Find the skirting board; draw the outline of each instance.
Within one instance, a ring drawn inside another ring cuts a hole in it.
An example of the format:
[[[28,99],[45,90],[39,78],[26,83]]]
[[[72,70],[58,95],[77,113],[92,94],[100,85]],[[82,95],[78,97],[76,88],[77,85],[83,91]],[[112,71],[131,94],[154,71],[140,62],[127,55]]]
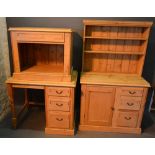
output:
[[[70,130],[72,129],[61,129],[49,128],[45,128],[45,134],[50,134],[63,135],[69,135],[74,136],[74,129]]]
[[[124,133],[128,133],[141,134],[141,128],[132,128],[118,127],[113,127],[99,126],[84,125],[80,125],[79,127],[79,131],[96,131],[105,132],[109,132]]]

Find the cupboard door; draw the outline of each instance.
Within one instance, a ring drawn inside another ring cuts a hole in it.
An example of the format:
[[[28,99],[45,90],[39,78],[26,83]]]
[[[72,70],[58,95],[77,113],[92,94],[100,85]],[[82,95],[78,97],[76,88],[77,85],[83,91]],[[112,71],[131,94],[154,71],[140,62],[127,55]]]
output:
[[[88,86],[86,92],[86,107],[85,120],[86,124],[95,125],[104,125],[106,126],[111,125],[112,120],[113,108],[114,101],[115,89],[111,87],[97,86]]]

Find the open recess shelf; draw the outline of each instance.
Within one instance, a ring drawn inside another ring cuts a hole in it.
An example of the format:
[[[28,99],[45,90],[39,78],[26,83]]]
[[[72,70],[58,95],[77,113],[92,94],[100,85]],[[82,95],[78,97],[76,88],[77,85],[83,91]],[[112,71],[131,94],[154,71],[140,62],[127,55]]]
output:
[[[94,73],[98,74],[99,72],[104,73],[113,73],[132,74],[136,74],[141,75],[144,62],[147,45],[150,29],[151,23],[149,22],[132,22],[110,21],[102,21],[84,20],[84,32],[83,41],[84,45],[83,50],[84,50],[83,55],[83,72]]]
[[[26,78],[29,80],[39,80],[41,81],[46,80],[67,81],[71,81],[72,69],[72,58],[71,60],[72,54],[72,30],[70,29],[52,28],[26,28],[22,27],[24,28],[10,28],[12,46],[13,52],[14,70],[13,77],[17,79],[22,79]]]
[[[64,47],[63,45],[51,44],[42,44],[24,43],[19,43],[18,46],[19,52],[19,56],[21,72],[30,72],[55,73],[61,72],[62,74],[64,71]]]

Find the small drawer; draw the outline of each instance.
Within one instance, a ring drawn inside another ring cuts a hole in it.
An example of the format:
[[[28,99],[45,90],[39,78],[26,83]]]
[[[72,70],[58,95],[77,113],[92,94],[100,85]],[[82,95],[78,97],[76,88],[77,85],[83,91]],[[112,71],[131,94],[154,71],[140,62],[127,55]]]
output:
[[[69,118],[69,114],[67,113],[56,113],[49,111],[48,110],[48,115],[47,126],[53,128],[61,128],[65,129],[69,128],[69,121],[70,123]]]
[[[142,98],[140,97],[131,97],[121,96],[120,98],[120,102],[118,104],[118,109],[122,109],[133,110],[139,110],[141,106],[141,102]]]
[[[143,88],[134,88],[126,87],[122,87],[121,90],[121,94],[119,95],[132,96],[140,96],[140,98],[143,94]]]
[[[51,32],[53,33],[47,32],[17,32],[16,36],[18,41],[27,41],[42,42],[64,42],[64,33],[55,33]]]
[[[70,99],[66,98],[68,99],[64,98],[61,99],[61,100],[58,98],[54,98],[51,96],[49,96],[47,105],[48,109],[49,110],[58,111],[62,111],[69,112],[70,110]]]
[[[66,97],[64,96],[69,97],[70,95],[70,90],[71,92],[70,88],[58,87],[47,87],[46,90],[48,95],[59,96],[61,96]]]
[[[124,127],[130,127],[135,128],[137,126],[138,116],[138,112],[127,112],[119,111],[117,115],[117,126]]]

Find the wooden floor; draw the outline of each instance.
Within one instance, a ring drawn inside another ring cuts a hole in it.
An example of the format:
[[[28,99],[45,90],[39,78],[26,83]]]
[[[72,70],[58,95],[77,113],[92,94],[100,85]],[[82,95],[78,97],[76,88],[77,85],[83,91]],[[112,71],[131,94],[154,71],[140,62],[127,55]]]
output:
[[[33,107],[27,112],[23,118],[22,124],[21,122],[16,130],[15,130],[11,128],[11,114],[8,114],[8,115],[5,120],[4,119],[2,123],[0,123],[0,137],[7,138],[17,138],[21,137],[34,138],[58,138],[62,137],[76,138],[155,138],[155,123],[152,122],[155,121],[155,114],[151,114],[151,116],[152,120],[147,120],[143,123],[144,129],[143,133],[141,135],[131,134],[123,134],[113,133],[95,132],[91,132],[77,131],[75,136],[69,136],[49,135],[45,135],[44,131],[45,123],[45,117],[44,108]]]

